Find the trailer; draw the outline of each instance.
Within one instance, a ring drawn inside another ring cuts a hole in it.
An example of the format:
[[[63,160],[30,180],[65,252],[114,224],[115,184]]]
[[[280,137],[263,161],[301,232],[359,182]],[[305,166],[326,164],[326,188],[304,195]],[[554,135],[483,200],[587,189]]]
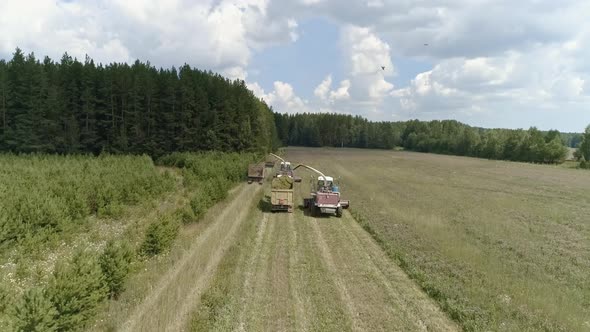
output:
[[[286,211],[292,214],[293,210],[294,202],[293,196],[294,192],[293,189],[271,189],[271,211],[275,212],[276,211]]]
[[[250,184],[255,181],[262,185],[265,175],[265,167],[263,163],[258,163],[260,164],[250,164],[248,168],[248,183]]]
[[[271,211],[282,211],[293,212],[294,200],[294,181],[292,177],[280,175],[272,179],[271,184]]]

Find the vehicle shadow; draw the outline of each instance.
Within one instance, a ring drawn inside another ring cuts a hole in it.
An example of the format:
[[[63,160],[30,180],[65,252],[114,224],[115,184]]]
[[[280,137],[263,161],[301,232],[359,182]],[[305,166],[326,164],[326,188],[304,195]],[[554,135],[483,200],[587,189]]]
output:
[[[331,215],[329,214],[321,214],[319,213],[315,215],[312,214],[309,208],[306,208],[303,204],[299,204],[298,206],[297,204],[297,209],[303,212],[303,215],[306,216],[315,218],[320,219],[330,219]]]
[[[258,203],[258,209],[263,212],[272,212],[272,206],[270,200],[270,196],[266,195],[264,195],[260,200]]]

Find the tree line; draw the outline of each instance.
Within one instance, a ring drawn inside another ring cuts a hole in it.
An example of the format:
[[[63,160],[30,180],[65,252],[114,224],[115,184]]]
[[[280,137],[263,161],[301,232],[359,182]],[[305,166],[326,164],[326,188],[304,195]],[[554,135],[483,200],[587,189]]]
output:
[[[373,122],[358,116],[335,114],[306,114],[275,114],[275,121],[279,138],[284,145],[325,146],[390,149],[400,147],[414,151],[517,161],[541,163],[559,163],[565,160],[567,153],[565,137],[558,131],[554,130],[543,132],[534,127],[527,130],[493,129],[476,128],[453,120],[435,121]],[[571,135],[571,140],[576,136]]]
[[[243,80],[229,80],[217,74],[192,68],[186,65],[179,68],[157,69],[149,63],[136,62],[131,65],[114,63],[106,65],[96,64],[87,56],[83,63],[65,53],[58,63],[46,57],[40,62],[33,53],[26,55],[17,48],[10,61],[0,60],[0,150],[19,153],[39,152],[46,153],[144,153],[157,157],[173,152],[213,150],[226,152],[231,151],[266,152],[281,145],[322,146],[338,146],[387,149],[402,147],[408,150],[498,159],[544,163],[558,163],[565,159],[567,152],[566,145],[573,147],[583,144],[583,135],[554,131],[543,132],[533,127],[527,130],[490,129],[476,128],[451,120],[439,121],[373,122],[359,116],[332,114],[302,114],[292,115],[273,113],[272,109],[248,90]]]
[[[137,61],[131,65],[114,63],[106,65],[97,64],[87,56],[83,63],[65,53],[58,63],[46,57],[40,62],[33,53],[26,55],[17,48],[10,61],[0,60],[0,151],[58,153],[146,153],[157,157],[173,151],[217,150],[222,151],[269,151],[276,142],[276,133],[271,109],[248,89],[243,80],[231,81],[217,74],[195,69],[185,65],[179,68],[157,69],[149,63]]]
[[[590,169],[590,125],[586,127],[585,132],[581,136],[579,147],[574,154],[575,159],[580,162],[580,168]]]

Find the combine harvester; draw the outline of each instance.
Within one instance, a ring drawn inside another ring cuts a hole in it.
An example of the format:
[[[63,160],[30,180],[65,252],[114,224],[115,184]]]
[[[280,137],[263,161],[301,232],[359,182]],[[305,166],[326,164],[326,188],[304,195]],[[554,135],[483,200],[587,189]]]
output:
[[[347,209],[350,204],[349,200],[342,200],[340,196],[339,187],[334,184],[334,180],[332,177],[324,175],[323,173],[312,167],[301,164],[294,168],[295,170],[300,167],[304,167],[318,174],[317,182],[315,188],[312,183],[312,191],[309,198],[304,198],[304,207],[309,209],[311,215],[316,216],[322,214],[334,214],[338,217],[341,217],[343,213],[343,209]]]
[[[279,170],[276,174],[271,183],[271,211],[282,211],[293,212],[294,202],[294,182],[301,182],[301,178],[295,176],[291,167],[291,163],[276,155],[271,153],[270,155],[280,160],[281,161]]]

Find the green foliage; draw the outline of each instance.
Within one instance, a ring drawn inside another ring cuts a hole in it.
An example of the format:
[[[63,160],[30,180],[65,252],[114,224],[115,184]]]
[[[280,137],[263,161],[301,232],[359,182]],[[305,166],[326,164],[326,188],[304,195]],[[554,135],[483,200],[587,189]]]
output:
[[[189,189],[191,193],[189,205],[191,209],[184,209],[181,213],[182,220],[186,223],[199,220],[210,207],[227,197],[228,191],[233,184],[244,179],[249,162],[250,164],[260,158],[254,153],[233,153],[203,152],[201,153],[173,153],[162,157],[156,162],[161,165],[179,167],[183,169],[184,186]]]
[[[581,155],[586,161],[590,161],[590,124],[586,129],[582,137],[582,140],[579,149]]]
[[[158,69],[147,63],[97,65],[88,57],[82,62],[66,54],[57,63],[46,57],[41,63],[33,54],[27,56],[18,48],[10,61],[0,61],[0,151],[59,153],[87,153],[98,154],[102,152],[161,155],[175,151],[217,150],[228,151],[255,151],[266,152],[278,144],[271,109],[251,92],[242,80],[231,81],[218,74],[194,69],[186,65],[178,69]]]
[[[130,269],[130,265],[133,259],[133,251],[127,242],[121,242],[109,241],[99,259],[100,265],[103,273],[105,277],[105,281],[109,291],[109,296],[112,298],[117,298],[120,293],[124,290],[124,283]]]
[[[146,232],[145,238],[141,246],[140,250],[144,255],[151,256],[157,255],[169,249],[177,235],[180,224],[178,222],[175,218],[168,216],[162,216],[150,224]]]
[[[156,197],[172,189],[175,183],[172,177],[166,174],[160,174],[149,157],[121,156],[102,155],[98,157],[80,156],[16,155],[0,155],[0,245],[6,245],[13,242],[20,242],[27,238],[33,238],[36,244],[51,234],[65,231],[82,223],[92,214],[113,216],[119,214],[122,206],[137,203],[143,200]]]
[[[567,152],[562,135],[556,129],[545,133],[533,127],[528,130],[486,129],[474,128],[453,120],[423,122],[416,120],[404,122],[371,122],[359,116],[332,114],[275,114],[275,121],[279,137],[284,145],[349,147],[389,149],[399,146],[409,150],[444,154],[540,163],[559,163],[564,162]],[[566,136],[568,143],[573,144],[576,136]]]
[[[10,302],[10,295],[8,291],[4,285],[0,285],[0,315],[5,313],[9,306],[8,305]]]
[[[544,149],[541,153],[544,160],[543,162],[556,164],[564,162],[567,154],[567,148],[563,144],[559,137],[555,137],[555,138],[545,144]]]
[[[63,331],[82,330],[88,320],[94,316],[100,303],[108,297],[108,290],[102,270],[97,257],[93,254],[82,252],[77,252],[68,264],[58,263],[48,286],[47,294],[57,311],[56,322],[58,331]]]
[[[50,299],[48,297],[45,290],[38,288],[30,288],[24,295],[15,307],[14,320],[14,331],[41,332],[49,332],[57,330],[56,319],[58,313]]]
[[[581,142],[582,140],[582,134],[578,133],[561,133],[561,137],[563,142],[565,142],[566,146],[573,148],[577,148]]]

